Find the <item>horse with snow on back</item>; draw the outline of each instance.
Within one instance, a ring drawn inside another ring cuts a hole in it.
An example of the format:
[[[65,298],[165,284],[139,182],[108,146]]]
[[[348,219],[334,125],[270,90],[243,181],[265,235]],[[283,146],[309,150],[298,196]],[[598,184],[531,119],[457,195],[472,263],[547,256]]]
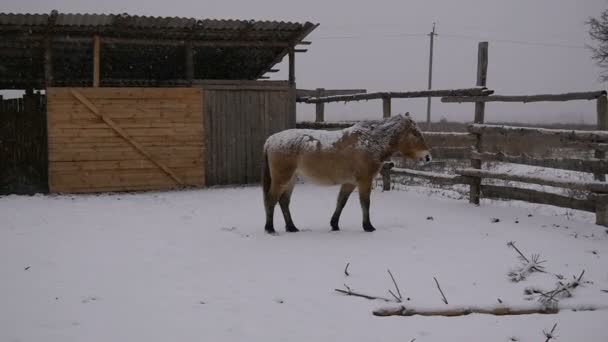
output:
[[[333,231],[338,231],[340,215],[351,193],[358,188],[363,217],[363,229],[369,233],[375,230],[370,221],[369,211],[372,182],[382,166],[383,162],[399,152],[405,157],[422,162],[431,162],[431,156],[422,134],[407,112],[406,116],[398,115],[384,120],[360,122],[351,127],[336,131],[297,129],[289,129],[270,136],[264,146],[264,161],[262,179],[266,217],[265,232],[275,234],[273,221],[275,205],[279,203],[285,220],[287,233],[299,231],[294,224],[289,209],[290,200],[297,175],[319,184],[328,185],[341,185],[335,210],[330,222]]]

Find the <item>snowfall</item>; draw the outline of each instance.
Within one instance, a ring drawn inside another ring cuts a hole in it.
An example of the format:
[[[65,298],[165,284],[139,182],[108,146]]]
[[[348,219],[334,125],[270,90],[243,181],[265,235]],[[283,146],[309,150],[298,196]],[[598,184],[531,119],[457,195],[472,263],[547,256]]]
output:
[[[292,201],[292,214],[300,233],[285,233],[280,210],[276,212],[277,237],[265,234],[262,195],[259,186],[126,194],[6,196],[0,198],[0,342],[53,341],[308,341],[546,341],[546,333],[557,323],[554,333],[555,341],[608,341],[608,231],[594,224],[593,215],[518,202],[483,201],[479,208],[443,194],[405,187],[400,191],[373,190],[371,216],[377,231],[368,234],[361,229],[361,213],[356,194],[351,198],[342,215],[340,232],[330,232],[329,224],[338,188],[297,184]],[[539,305],[538,295],[524,293],[528,287],[551,291],[562,276],[565,284],[585,270],[581,285],[570,291],[571,298],[559,298],[560,313],[505,316],[477,314],[455,317],[398,316],[378,317],[371,313],[378,308],[400,305],[413,309],[440,309],[466,307],[522,307]],[[515,250],[506,244],[511,241],[527,256],[539,254],[546,272],[533,272],[520,282],[511,281],[507,273],[523,264]],[[333,290],[343,289],[395,300],[388,291],[397,292],[387,270],[391,270],[403,296],[400,304],[346,295]],[[449,304],[444,302],[433,277],[435,276]]]

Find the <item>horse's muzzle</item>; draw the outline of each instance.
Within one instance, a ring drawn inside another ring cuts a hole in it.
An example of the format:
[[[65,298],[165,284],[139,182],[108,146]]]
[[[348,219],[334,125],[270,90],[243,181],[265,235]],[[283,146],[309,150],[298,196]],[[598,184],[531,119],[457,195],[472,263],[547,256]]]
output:
[[[432,157],[430,153],[427,151],[423,151],[425,152],[420,153],[418,158],[420,162],[426,163],[430,163],[432,161]]]

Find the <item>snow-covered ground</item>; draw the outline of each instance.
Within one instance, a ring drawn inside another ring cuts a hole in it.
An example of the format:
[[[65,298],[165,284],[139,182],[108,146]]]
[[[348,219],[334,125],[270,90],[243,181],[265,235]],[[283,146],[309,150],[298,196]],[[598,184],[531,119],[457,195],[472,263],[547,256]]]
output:
[[[291,205],[295,223],[303,232],[292,234],[284,233],[279,209],[276,214],[279,236],[268,236],[263,230],[262,196],[259,187],[212,189],[173,192],[90,196],[7,196],[0,199],[0,341],[130,341],[434,341],[544,341],[543,332],[557,323],[557,341],[608,341],[608,293],[600,290],[608,290],[608,232],[586,215],[568,215],[537,206],[484,201],[481,207],[470,206],[467,201],[414,191],[372,192],[372,220],[378,231],[365,234],[360,225],[361,214],[355,193],[343,212],[340,232],[329,232],[329,222],[338,189],[297,184]],[[523,291],[527,287],[554,288],[559,273],[570,279],[585,269],[584,280],[591,281],[573,291],[573,297],[559,300],[562,307],[594,306],[596,311],[562,311],[555,315],[496,316],[476,314],[459,317],[374,317],[371,312],[385,303],[336,293],[334,289],[348,285],[355,291],[386,297],[393,286],[386,268],[396,276],[407,307],[445,308],[432,277],[437,277],[451,306],[496,306],[499,298],[507,306],[531,305]],[[506,244],[511,240],[526,254],[539,253],[548,273],[532,273],[525,281],[511,283],[506,274],[519,263],[516,252]],[[343,274],[346,263],[350,276]]]

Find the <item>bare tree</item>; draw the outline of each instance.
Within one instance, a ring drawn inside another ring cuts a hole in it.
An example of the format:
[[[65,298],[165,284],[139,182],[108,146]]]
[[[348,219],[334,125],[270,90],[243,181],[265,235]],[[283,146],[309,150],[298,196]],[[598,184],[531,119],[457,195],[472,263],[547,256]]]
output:
[[[607,71],[602,74],[601,79],[608,82],[608,9],[603,11],[600,16],[596,18],[594,17],[589,19],[587,23],[589,26],[589,32],[592,39],[597,41],[598,45],[595,47],[591,47],[593,53],[592,58],[597,61],[598,65]]]

